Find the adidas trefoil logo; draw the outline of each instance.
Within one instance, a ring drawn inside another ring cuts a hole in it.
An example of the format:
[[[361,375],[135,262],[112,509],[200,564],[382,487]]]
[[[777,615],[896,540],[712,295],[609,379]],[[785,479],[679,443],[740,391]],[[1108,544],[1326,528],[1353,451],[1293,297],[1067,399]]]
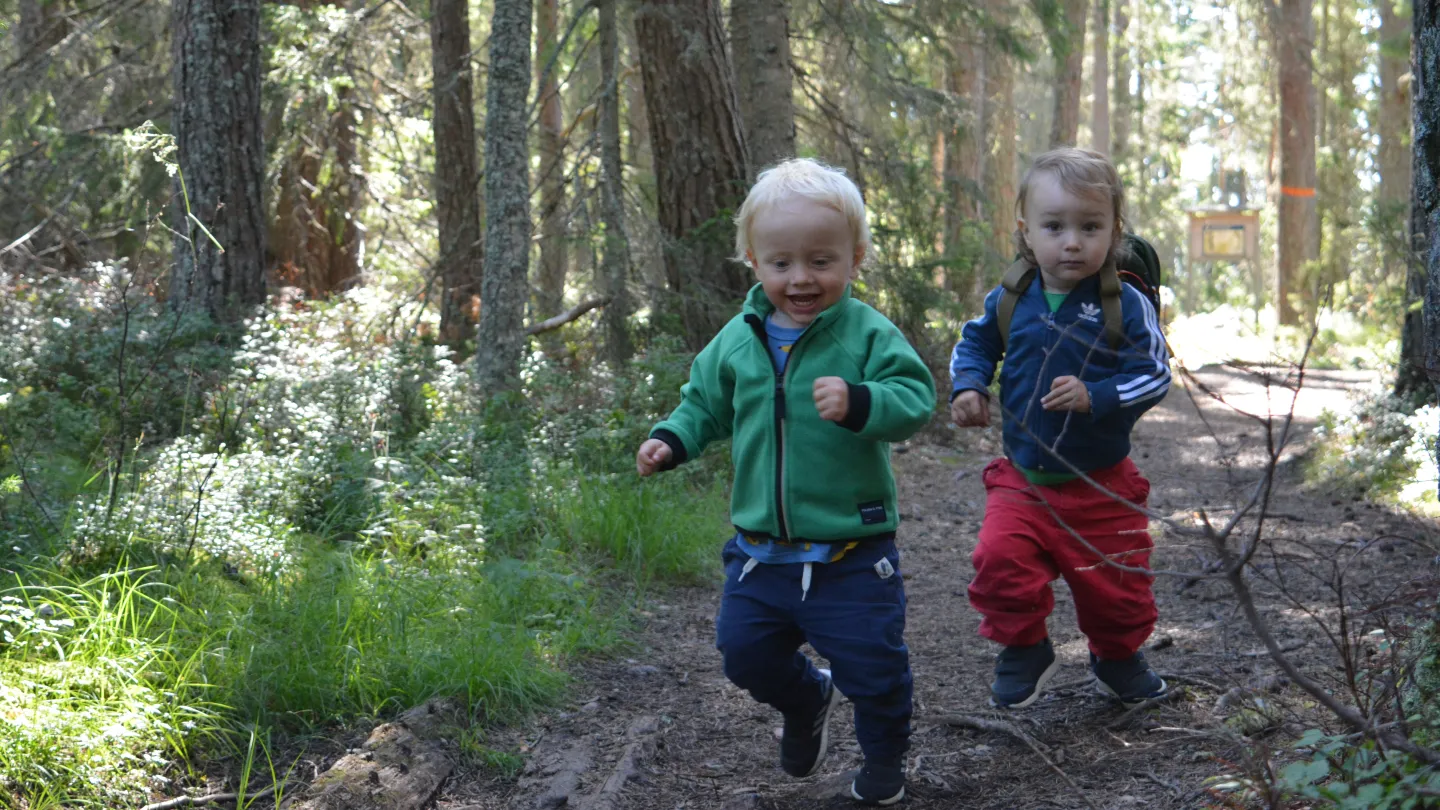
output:
[[[1093,323],[1099,323],[1100,319],[1100,306],[1086,302],[1081,304],[1081,313],[1080,318]]]

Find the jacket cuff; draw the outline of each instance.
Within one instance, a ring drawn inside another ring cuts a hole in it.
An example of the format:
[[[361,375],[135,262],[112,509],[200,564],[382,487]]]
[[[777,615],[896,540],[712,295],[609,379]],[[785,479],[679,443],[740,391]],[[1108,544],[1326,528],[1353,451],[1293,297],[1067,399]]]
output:
[[[666,429],[661,428],[653,431],[649,438],[661,440],[671,448],[671,458],[659,468],[659,471],[667,471],[673,469],[688,460],[687,452],[683,441],[674,433]]]
[[[971,390],[976,391],[985,396],[988,400],[990,395],[987,387],[982,387],[968,381],[960,381],[956,383],[949,397],[950,403],[963,392]]]
[[[1118,392],[1113,384],[1087,384],[1086,388],[1090,398],[1091,414],[1093,418],[1103,418],[1118,408],[1119,402]]]
[[[870,389],[862,385],[847,383],[848,395],[848,410],[845,418],[839,421],[837,425],[857,433],[863,429],[868,421],[872,407],[872,395]]]

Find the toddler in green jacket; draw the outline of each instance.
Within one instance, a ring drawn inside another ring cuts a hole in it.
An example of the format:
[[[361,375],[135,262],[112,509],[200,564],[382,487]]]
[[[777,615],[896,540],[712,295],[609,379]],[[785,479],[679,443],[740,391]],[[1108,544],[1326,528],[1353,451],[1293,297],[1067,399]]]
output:
[[[850,283],[871,245],[864,205],[858,188],[840,171],[808,159],[791,159],[761,173],[737,215],[736,256],[752,267],[758,280],[738,313],[696,357],[678,409],[656,427],[637,453],[637,470],[644,477],[699,456],[710,442],[731,438],[734,467],[731,519],[737,531],[724,548],[726,579],[717,620],[717,640],[727,678],[784,715],[780,765],[790,775],[805,777],[820,770],[828,745],[828,721],[843,692],[854,703],[856,735],[866,760],[850,789],[855,799],[868,804],[893,805],[904,797],[904,759],[910,732],[912,680],[904,638],[905,599],[895,535],[899,515],[889,459],[890,443],[907,439],[929,422],[937,398],[931,373],[894,324],[871,307],[850,297]],[[833,672],[816,668],[799,649],[805,641],[830,662]]]

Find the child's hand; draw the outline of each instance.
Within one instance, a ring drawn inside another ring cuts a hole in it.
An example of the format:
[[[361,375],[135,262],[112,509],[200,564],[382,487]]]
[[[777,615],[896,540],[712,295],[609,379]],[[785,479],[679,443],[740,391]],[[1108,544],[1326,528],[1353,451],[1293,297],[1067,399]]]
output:
[[[831,376],[816,378],[813,387],[813,398],[822,419],[837,422],[843,421],[848,414],[849,408],[848,384],[840,377]]]
[[[1088,390],[1080,379],[1074,376],[1061,376],[1053,380],[1050,392],[1042,398],[1041,403],[1044,410],[1057,411],[1072,411],[1084,413],[1091,411],[1091,404]]]
[[[667,463],[672,458],[672,450],[667,443],[658,439],[649,439],[642,444],[637,453],[637,471],[641,477],[646,477],[654,473]]]
[[[972,389],[961,392],[951,402],[951,411],[952,419],[958,427],[987,427],[990,421],[989,406],[989,398],[987,394]]]

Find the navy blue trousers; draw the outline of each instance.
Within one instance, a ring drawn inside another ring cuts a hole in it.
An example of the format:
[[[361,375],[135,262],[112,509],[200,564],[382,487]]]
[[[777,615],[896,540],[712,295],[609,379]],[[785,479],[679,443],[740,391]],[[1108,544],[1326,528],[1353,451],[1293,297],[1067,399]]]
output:
[[[759,700],[787,715],[810,716],[821,706],[821,675],[798,648],[806,641],[831,663],[834,685],[853,702],[856,736],[867,761],[900,765],[909,743],[913,685],[908,649],[903,640],[906,603],[897,550],[893,541],[868,541],[851,550],[839,562],[812,564],[812,581],[807,597],[802,601],[803,564],[757,565],[741,579],[744,564],[750,559],[733,537],[723,550],[726,578],[717,624],[717,641],[727,678]],[[895,573],[884,578],[875,566],[886,558]]]

